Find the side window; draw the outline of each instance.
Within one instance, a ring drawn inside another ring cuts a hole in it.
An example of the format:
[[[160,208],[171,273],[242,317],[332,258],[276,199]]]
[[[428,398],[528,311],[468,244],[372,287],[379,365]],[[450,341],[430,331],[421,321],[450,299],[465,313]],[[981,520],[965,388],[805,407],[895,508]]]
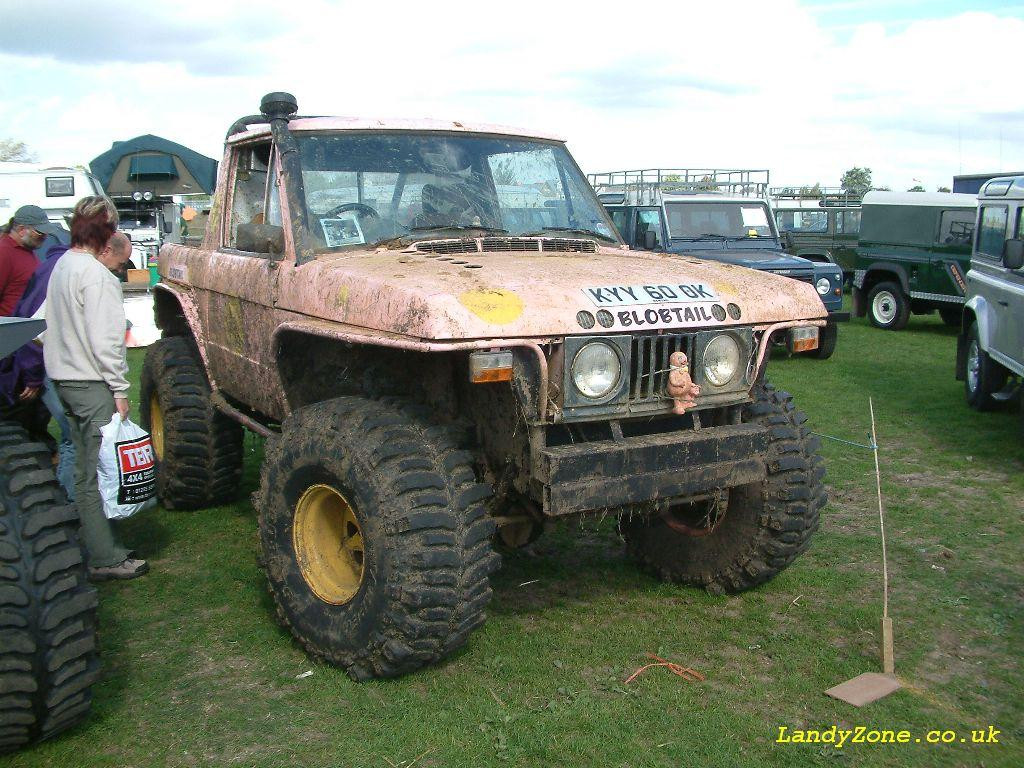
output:
[[[653,232],[655,236],[654,247],[658,249],[664,248],[664,240],[662,234],[662,224],[661,211],[656,209],[637,210],[636,227],[634,240],[634,244],[639,247],[645,247],[646,232]]]
[[[621,236],[626,231],[627,217],[627,209],[623,208],[607,209],[615,227]]]
[[[836,219],[836,234],[858,234],[860,230],[861,215],[861,211],[843,211],[838,213]]]
[[[969,248],[973,240],[975,211],[963,209],[941,211],[941,216],[938,243],[942,245],[963,246]]]
[[[1006,227],[1008,215],[1007,207],[1001,206],[983,206],[981,210],[980,221],[977,240],[977,250],[979,254],[983,254],[993,259],[998,260],[1002,258],[1004,244],[1006,237]]]
[[[267,142],[240,148],[236,155],[235,182],[232,194],[230,225],[227,246],[236,248],[238,224],[264,223],[264,204],[266,196],[271,144]]]
[[[1024,205],[1017,209],[1017,216],[1016,231],[1015,238],[1024,238]]]

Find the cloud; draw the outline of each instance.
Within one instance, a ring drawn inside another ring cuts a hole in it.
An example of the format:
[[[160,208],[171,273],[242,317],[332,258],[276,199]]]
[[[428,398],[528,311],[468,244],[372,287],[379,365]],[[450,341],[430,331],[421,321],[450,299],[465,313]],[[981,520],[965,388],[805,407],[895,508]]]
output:
[[[0,2],[10,27],[45,29],[39,35],[0,42],[0,65],[6,73],[0,99],[6,126],[0,133],[25,140],[47,162],[84,162],[110,147],[110,142],[147,132],[161,135],[217,157],[226,127],[239,116],[253,112],[266,91],[291,90],[304,113],[448,118],[531,127],[566,137],[585,170],[664,165],[769,168],[778,183],[837,183],[843,171],[854,165],[873,167],[877,182],[903,188],[919,177],[932,189],[961,169],[1024,165],[1024,98],[1011,67],[994,62],[981,74],[968,44],[985,39],[988,51],[1013,51],[1024,34],[1024,20],[980,11],[892,26],[875,14],[873,3],[856,4],[863,22],[839,35],[824,23],[823,14],[793,1],[668,4],[611,11],[593,3],[521,1],[514,8],[457,0],[442,5],[292,0],[285,6],[252,0],[208,3],[183,16],[179,5],[106,2],[101,14],[48,0],[32,4]]]
[[[101,64],[113,62],[128,64],[181,63],[188,72],[201,76],[245,73],[259,69],[267,45],[293,24],[287,18],[276,22],[259,3],[228,3],[204,8],[201,14],[183,12],[179,4],[114,0],[103,4],[102,9],[87,3],[69,3],[58,0],[37,0],[32,3],[0,2],[5,28],[23,30],[18,34],[6,34],[0,41],[0,51],[25,57],[50,59],[60,63]]]

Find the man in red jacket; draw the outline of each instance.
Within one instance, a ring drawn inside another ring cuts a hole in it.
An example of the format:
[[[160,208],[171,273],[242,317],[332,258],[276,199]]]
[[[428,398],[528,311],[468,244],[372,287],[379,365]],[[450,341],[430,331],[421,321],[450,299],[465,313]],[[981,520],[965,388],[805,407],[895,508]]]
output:
[[[27,205],[19,208],[5,228],[0,239],[0,316],[6,317],[11,316],[30,278],[40,263],[32,251],[41,245],[47,234],[54,230],[42,208],[32,205]]]

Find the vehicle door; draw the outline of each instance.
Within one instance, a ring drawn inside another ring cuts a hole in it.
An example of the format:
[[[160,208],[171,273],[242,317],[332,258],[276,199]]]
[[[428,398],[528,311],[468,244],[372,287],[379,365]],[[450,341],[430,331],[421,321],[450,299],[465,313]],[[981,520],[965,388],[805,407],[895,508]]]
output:
[[[966,274],[969,268],[977,209],[955,208],[940,210],[936,242],[929,252],[928,264],[914,290],[923,294],[954,297],[963,300],[966,295]]]
[[[853,272],[856,259],[856,248],[860,232],[861,212],[858,208],[851,210],[838,210],[834,212],[835,220],[833,242],[833,260],[842,267],[845,273]]]
[[[224,392],[271,416],[282,414],[283,403],[276,387],[269,386],[274,303],[276,298],[280,253],[269,254],[258,236],[275,228],[282,232],[278,167],[269,139],[237,146],[232,154],[227,197],[217,248],[211,253],[202,273],[193,283],[203,282],[204,299],[201,303],[209,363],[213,377]]]
[[[667,237],[663,215],[660,207],[642,207],[635,209],[632,223],[632,232],[630,244],[632,248],[644,250],[666,251]]]
[[[1011,208],[1008,204],[986,203],[980,208],[977,244],[971,267],[971,292],[983,297],[987,306],[989,323],[988,334],[989,355],[1017,373],[1024,369],[1024,286],[1024,269],[1010,269],[1005,266],[1004,257],[1007,238],[1024,236],[1024,207]]]

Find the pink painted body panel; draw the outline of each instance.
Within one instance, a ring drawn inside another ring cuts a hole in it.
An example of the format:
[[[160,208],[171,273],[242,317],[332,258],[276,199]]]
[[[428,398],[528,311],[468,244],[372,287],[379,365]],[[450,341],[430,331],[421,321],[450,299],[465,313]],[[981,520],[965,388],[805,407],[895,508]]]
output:
[[[421,339],[446,340],[504,337],[556,337],[572,334],[775,324],[784,321],[825,319],[826,313],[814,287],[789,279],[737,266],[671,255],[648,253],[601,247],[598,253],[489,253],[461,254],[446,262],[425,254],[388,250],[330,255],[299,267],[287,263],[280,265],[277,307],[324,320]],[[582,328],[576,317],[582,309],[593,314],[601,307],[585,289],[620,286],[676,286],[696,283],[711,286],[717,298],[713,301],[685,301],[642,301],[636,304],[608,307],[615,323],[610,327]],[[710,304],[740,306],[741,318],[719,321],[710,316]]]

